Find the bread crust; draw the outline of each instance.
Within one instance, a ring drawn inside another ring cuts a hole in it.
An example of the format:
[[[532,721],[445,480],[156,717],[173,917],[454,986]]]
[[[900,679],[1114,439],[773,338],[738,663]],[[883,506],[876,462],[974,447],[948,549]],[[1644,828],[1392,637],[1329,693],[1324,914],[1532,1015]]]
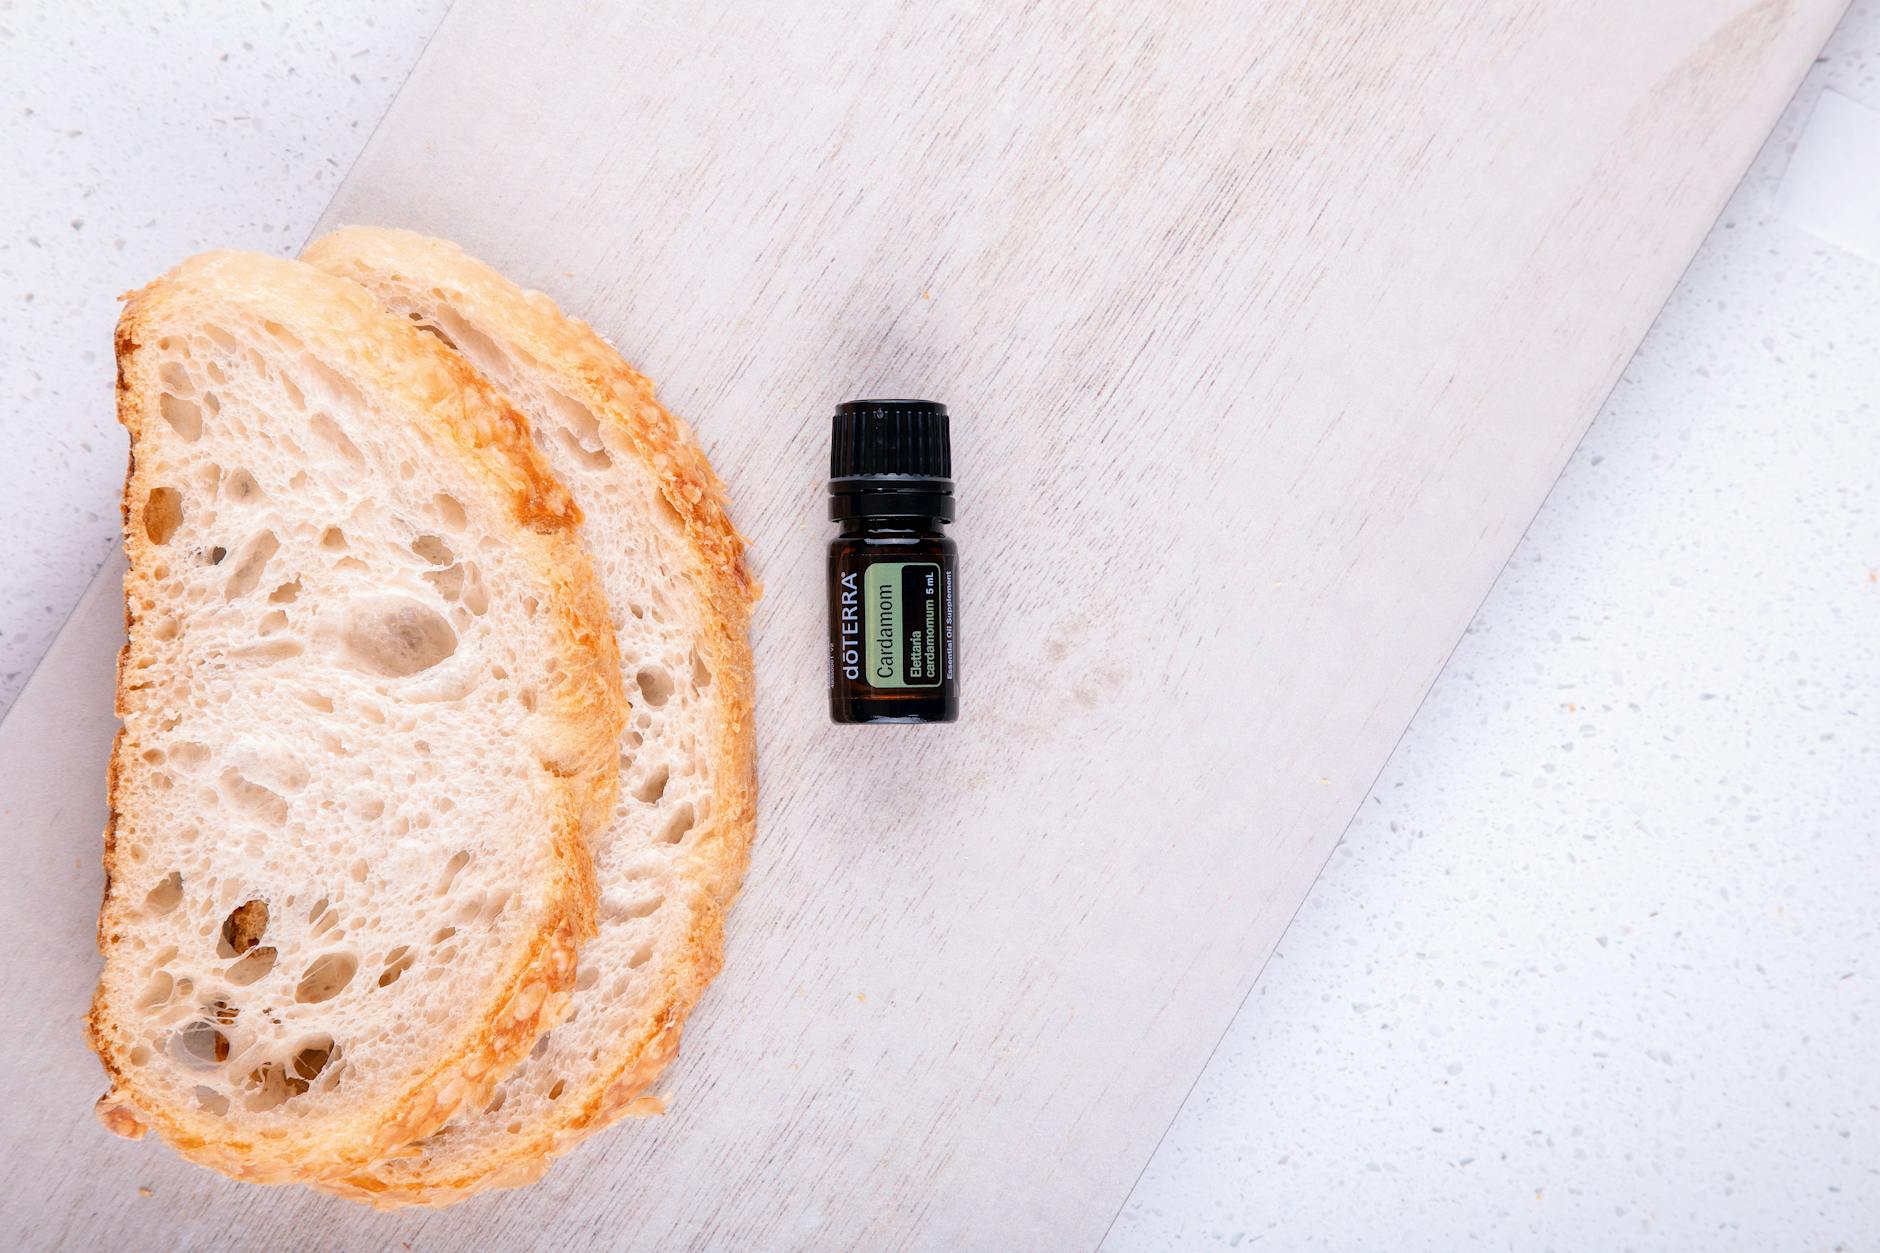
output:
[[[621,1117],[660,1112],[662,1105],[645,1091],[677,1052],[684,1020],[722,964],[724,915],[743,881],[755,822],[756,779],[752,665],[747,633],[751,609],[760,590],[745,561],[746,543],[729,518],[723,485],[686,425],[658,403],[653,386],[586,323],[562,312],[546,294],[525,291],[453,244],[405,231],[347,227],[317,241],[302,255],[312,264],[375,289],[408,283],[422,289],[437,287],[455,302],[501,320],[508,334],[561,389],[619,434],[656,478],[663,498],[679,519],[692,560],[685,576],[703,609],[699,646],[719,687],[719,717],[713,749],[711,818],[689,847],[680,874],[689,883],[687,941],[667,970],[652,1012],[554,1106],[552,1118],[511,1138],[508,1150],[449,1170],[428,1170],[408,1156],[395,1174],[369,1171],[322,1182],[322,1189],[384,1207],[448,1205],[485,1190],[526,1184],[544,1173],[554,1157]]]
[[[127,676],[143,644],[136,590],[155,557],[155,546],[134,519],[133,503],[144,492],[136,452],[151,424],[160,388],[148,347],[209,304],[279,322],[374,391],[391,394],[401,409],[436,413],[439,444],[511,510],[527,565],[540,573],[564,678],[543,705],[557,732],[549,775],[554,866],[543,924],[501,969],[476,1019],[388,1104],[310,1123],[287,1138],[238,1133],[213,1114],[167,1103],[120,1053],[107,992],[110,965],[131,923],[131,903],[120,899],[118,829],[127,737],[120,730],[107,775],[109,814],[104,835],[105,884],[97,941],[107,964],[87,1019],[88,1036],[111,1082],[96,1111],[109,1130],[135,1138],[152,1129],[186,1157],[235,1177],[260,1182],[311,1182],[346,1174],[443,1125],[463,1103],[481,1101],[568,1007],[579,942],[593,933],[597,892],[585,833],[595,817],[609,812],[617,782],[615,744],[627,713],[612,629],[596,574],[576,535],[580,511],[534,450],[522,420],[475,371],[407,324],[387,315],[364,290],[296,261],[223,251],[194,257],[128,297],[116,333],[118,415],[132,439],[122,510],[124,541],[130,567],[126,577],[126,642],[120,654],[116,702],[120,717],[129,710]]]

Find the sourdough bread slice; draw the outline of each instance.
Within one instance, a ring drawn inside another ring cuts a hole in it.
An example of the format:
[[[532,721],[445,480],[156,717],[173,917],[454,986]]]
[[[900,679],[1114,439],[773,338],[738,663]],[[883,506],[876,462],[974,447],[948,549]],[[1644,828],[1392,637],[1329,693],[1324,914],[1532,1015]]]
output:
[[[570,1014],[479,1108],[467,1107],[440,1133],[373,1169],[322,1186],[381,1205],[446,1204],[487,1188],[512,1186],[538,1178],[554,1155],[626,1114],[658,1111],[646,1089],[676,1051],[682,1022],[721,963],[722,911],[740,886],[753,826],[755,789],[748,617],[755,591],[717,479],[687,428],[658,405],[652,387],[585,324],[561,313],[545,295],[524,291],[453,245],[405,232],[348,228],[314,243],[305,260],[369,288],[391,310],[456,348],[526,415],[542,453],[585,510],[584,533],[601,573],[635,710],[619,744],[622,786],[613,818],[593,843],[601,894],[598,934],[583,946]]]
[[[99,943],[105,961],[88,1028],[112,1084],[98,1111],[110,1129],[136,1137],[153,1128],[188,1157],[240,1178],[278,1183],[349,1173],[443,1124],[461,1103],[476,1104],[566,1009],[578,942],[592,931],[595,891],[583,822],[611,811],[624,702],[612,636],[591,563],[577,541],[578,509],[533,450],[521,421],[472,369],[356,286],[296,261],[220,252],[195,258],[130,297],[117,331],[119,414],[132,439],[124,508],[128,642],[121,653]]]

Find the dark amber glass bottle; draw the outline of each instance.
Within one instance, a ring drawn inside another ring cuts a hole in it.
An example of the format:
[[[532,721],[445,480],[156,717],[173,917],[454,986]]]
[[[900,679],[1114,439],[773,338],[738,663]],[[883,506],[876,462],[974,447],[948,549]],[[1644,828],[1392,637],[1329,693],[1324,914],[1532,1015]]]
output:
[[[955,516],[946,406],[922,400],[860,400],[839,405],[832,426],[830,513],[841,529],[829,550],[830,705],[836,723],[898,723],[953,722],[958,716],[957,643],[957,548],[941,529]]]

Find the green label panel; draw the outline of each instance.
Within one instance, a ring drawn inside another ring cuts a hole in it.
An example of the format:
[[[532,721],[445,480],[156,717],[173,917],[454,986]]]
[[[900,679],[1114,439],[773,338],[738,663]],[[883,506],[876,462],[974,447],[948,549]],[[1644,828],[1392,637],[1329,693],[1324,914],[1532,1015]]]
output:
[[[867,567],[864,577],[865,681],[873,687],[892,688],[940,686],[942,679],[942,601],[940,565],[929,562],[878,562]]]

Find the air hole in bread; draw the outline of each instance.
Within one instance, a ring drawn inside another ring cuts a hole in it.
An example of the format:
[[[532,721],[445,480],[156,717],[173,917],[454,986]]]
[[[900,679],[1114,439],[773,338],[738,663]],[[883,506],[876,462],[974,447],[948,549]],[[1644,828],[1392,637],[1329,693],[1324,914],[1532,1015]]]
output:
[[[296,987],[295,1001],[304,1004],[323,1003],[338,995],[351,981],[357,971],[358,959],[353,954],[342,952],[329,952],[316,958],[309,966]]]
[[[194,442],[200,438],[203,423],[202,408],[196,401],[165,391],[159,395],[159,410],[161,415],[180,437],[189,442]]]
[[[449,494],[439,493],[434,496],[431,503],[432,512],[444,526],[452,530],[461,531],[468,525],[467,513],[461,502]]]
[[[266,1062],[249,1072],[243,1080],[244,1095],[243,1106],[251,1112],[264,1112],[278,1107],[293,1097],[305,1092],[308,1086],[305,1081],[290,1075],[284,1067],[274,1062]]]
[[[661,842],[669,844],[678,844],[693,827],[695,820],[695,811],[690,802],[677,807],[662,828],[657,838]]]
[[[407,946],[399,946],[389,953],[377,981],[379,988],[387,987],[396,982],[415,963],[416,957]]]
[[[602,449],[585,447],[570,431],[564,429],[557,432],[558,437],[568,452],[579,464],[591,469],[602,470],[611,467],[612,459],[608,453]]]
[[[432,534],[419,535],[410,545],[413,553],[433,566],[449,566],[454,562],[455,556],[447,543],[439,536]]]
[[[586,991],[592,988],[597,984],[599,976],[599,969],[590,963],[581,966],[578,971],[574,986],[575,991]]]
[[[290,1067],[292,1076],[310,1085],[337,1059],[340,1051],[329,1036],[321,1035],[304,1042],[294,1056]]]
[[[648,917],[657,911],[663,902],[663,897],[657,893],[639,896],[630,896],[622,892],[611,890],[602,895],[598,912],[601,919],[606,922],[619,923]]]
[[[301,655],[305,646],[293,640],[277,640],[229,650],[231,660],[259,664],[270,664]]]
[[[163,748],[150,748],[141,754],[142,761],[154,765],[161,764],[165,761],[167,754]]]
[[[551,388],[544,391],[542,398],[561,424],[558,434],[563,444],[579,463],[593,469],[604,469],[612,466],[612,459],[605,449],[598,421],[590,408]]]
[[[298,363],[303,376],[302,383],[305,391],[319,393],[344,411],[356,412],[366,407],[363,392],[341,373],[314,356],[306,355]]]
[[[406,316],[423,332],[433,337],[454,350],[457,346],[447,333],[434,323],[428,320],[420,312],[412,311]]]
[[[539,1058],[547,1052],[551,1038],[550,1033],[544,1033],[536,1042],[530,1053],[531,1058]]]
[[[144,528],[150,541],[159,545],[167,544],[183,521],[182,498],[180,492],[171,487],[156,487],[147,495],[142,514]]]
[[[220,773],[218,783],[222,797],[230,808],[276,825],[284,823],[289,815],[287,801],[278,793],[245,777],[235,767],[227,767]]]
[[[644,666],[636,673],[636,681],[645,704],[654,708],[663,707],[674,691],[673,677],[661,666]]]
[[[194,381],[186,367],[176,361],[166,361],[159,366],[159,380],[162,387],[166,390],[181,396],[192,396],[196,389]]]
[[[280,543],[272,531],[264,531],[249,544],[230,575],[225,588],[225,597],[230,600],[246,595],[255,589],[268,562],[279,549]]]
[[[224,957],[241,955],[255,947],[264,936],[269,922],[269,911],[266,903],[258,899],[250,899],[234,909],[226,917],[221,928],[222,947],[218,954]]]
[[[268,599],[270,603],[282,604],[295,602],[298,598],[301,588],[301,580],[297,577],[289,581],[279,585],[270,593]]]
[[[304,393],[293,378],[284,374],[280,377],[279,382],[290,403],[295,409],[303,411],[307,408]]]
[[[342,529],[336,526],[329,526],[322,532],[319,542],[319,547],[326,551],[345,551],[349,545]]]
[[[694,688],[701,691],[709,687],[712,680],[712,673],[709,667],[696,651],[691,653],[692,679]]]
[[[536,691],[531,687],[524,687],[517,692],[517,700],[527,711],[534,712],[537,707],[538,699]]]
[[[639,801],[649,804],[657,803],[665,792],[670,776],[670,767],[662,763],[640,785],[633,789],[632,794]]]
[[[208,565],[217,566],[226,558],[228,550],[224,546],[217,545],[210,548],[207,554]]]
[[[476,567],[466,564],[462,567],[465,574],[465,583],[462,594],[462,602],[474,615],[481,616],[487,612],[489,605],[487,593],[483,588]]]
[[[132,1048],[129,1055],[130,1062],[134,1065],[140,1066],[147,1065],[152,1059],[153,1055],[151,1049],[147,1046],[140,1044]]]
[[[195,1070],[212,1070],[228,1059],[230,1048],[228,1038],[216,1023],[204,1018],[198,1018],[188,1023],[170,1037],[169,1055],[185,1067]]]
[[[263,636],[269,635],[285,629],[288,624],[288,616],[284,610],[273,610],[264,615],[259,621],[257,628],[258,633]]]
[[[507,1096],[507,1088],[499,1086],[485,1107],[484,1112],[493,1114],[501,1110],[506,1102]]]
[[[227,1115],[229,1107],[228,1097],[211,1087],[199,1085],[194,1088],[195,1099],[201,1108],[219,1117]]]
[[[324,443],[355,467],[363,468],[367,461],[358,447],[346,434],[329,414],[322,412],[313,414],[307,421],[308,429]]]
[[[455,936],[458,932],[455,926],[446,926],[438,929],[431,937],[431,944],[441,944]]]
[[[389,598],[355,605],[342,635],[345,660],[356,669],[389,678],[407,677],[437,665],[455,652],[458,637],[447,620],[438,612],[418,602],[400,598]]]
[[[436,316],[421,323],[425,329],[456,349],[484,373],[496,379],[507,377],[515,368],[510,358],[495,341],[446,307],[440,298]]]
[[[458,851],[447,861],[436,889],[436,895],[442,897],[449,893],[456,878],[471,860],[471,854],[467,851]]]
[[[297,694],[299,699],[309,707],[324,713],[332,713],[335,709],[335,705],[331,698],[322,693],[306,690],[302,690]]]
[[[175,909],[182,899],[182,877],[180,871],[173,870],[147,893],[144,904],[147,911],[155,915],[164,915]]]
[[[221,494],[226,499],[237,502],[247,502],[258,498],[263,494],[258,483],[250,472],[244,469],[238,468],[225,474],[220,488]]]
[[[263,946],[250,950],[228,969],[225,976],[230,983],[237,986],[248,986],[271,972],[278,957],[278,951],[272,946]]]
[[[640,968],[649,960],[652,954],[652,942],[644,941],[633,950],[627,957],[627,968],[631,970]]]
[[[175,980],[167,971],[159,970],[152,975],[148,984],[136,1003],[136,1007],[140,1010],[147,1011],[160,1007],[169,1002],[175,986]]]
[[[172,744],[169,751],[169,758],[172,763],[188,769],[196,769],[207,763],[211,754],[207,745],[192,741],[179,741]]]

